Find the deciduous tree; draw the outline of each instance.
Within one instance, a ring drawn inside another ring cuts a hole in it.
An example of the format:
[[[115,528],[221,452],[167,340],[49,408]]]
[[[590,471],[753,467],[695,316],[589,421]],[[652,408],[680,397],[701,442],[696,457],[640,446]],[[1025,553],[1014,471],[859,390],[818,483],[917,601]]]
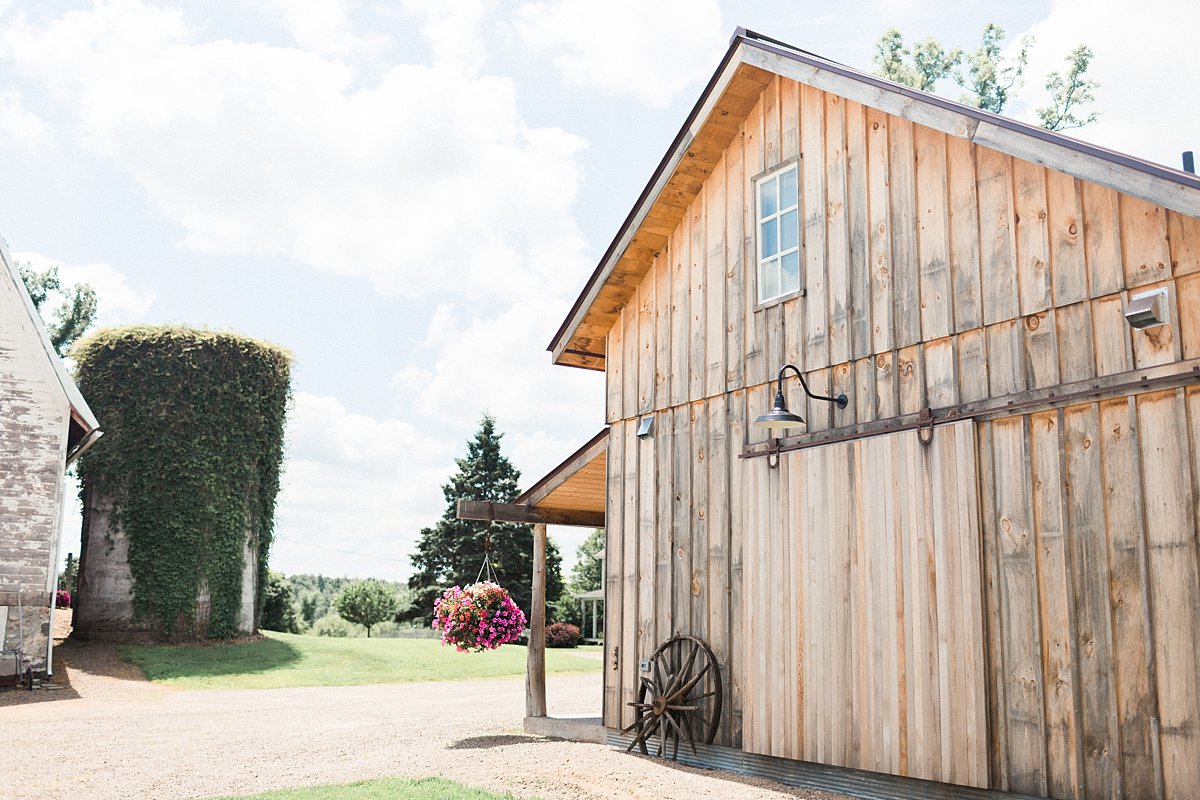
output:
[[[1002,113],[1022,84],[1033,37],[1022,37],[1014,57],[1008,59],[1004,54],[1005,30],[994,22],[984,26],[979,48],[966,52],[957,48],[948,50],[935,38],[930,36],[908,48],[900,31],[894,28],[887,30],[877,41],[873,59],[882,77],[925,91],[934,91],[938,82],[949,77],[966,91],[959,99],[965,104],[996,113]],[[1083,105],[1094,101],[1093,91],[1099,84],[1084,77],[1093,57],[1092,50],[1081,44],[1066,57],[1070,68],[1064,73],[1050,73],[1045,84],[1052,97],[1052,105],[1037,111],[1042,126],[1050,131],[1085,126],[1098,118],[1095,112],[1080,117],[1075,112]]]
[[[31,264],[17,264],[18,270],[35,306],[42,315],[52,344],[59,355],[64,356],[72,344],[93,325],[97,310],[97,297],[92,287],[84,282],[66,288],[62,286],[57,266],[52,266],[42,271],[35,270]],[[63,299],[54,312],[52,320],[42,310],[47,301],[57,295]]]
[[[1098,120],[1098,113],[1092,111],[1082,118],[1073,113],[1078,107],[1094,101],[1093,89],[1098,88],[1098,83],[1084,77],[1093,57],[1092,50],[1081,44],[1067,56],[1068,68],[1065,74],[1054,72],[1047,76],[1046,88],[1051,94],[1051,105],[1037,110],[1042,126],[1049,130],[1062,130],[1084,126]]]
[[[361,625],[366,629],[369,639],[372,627],[393,617],[397,609],[397,598],[395,592],[383,582],[372,579],[366,579],[351,584],[341,591],[334,601],[334,606],[339,616],[348,621]]]

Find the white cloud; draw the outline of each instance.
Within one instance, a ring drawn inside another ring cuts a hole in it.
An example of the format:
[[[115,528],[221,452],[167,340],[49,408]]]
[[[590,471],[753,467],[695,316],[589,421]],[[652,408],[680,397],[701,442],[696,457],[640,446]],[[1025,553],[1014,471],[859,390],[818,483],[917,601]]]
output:
[[[601,3],[590,0],[539,0],[522,4],[517,13],[517,32],[531,49],[555,54],[553,60],[565,82],[633,98],[652,107],[664,107],[688,86],[707,78],[725,48],[729,32],[724,29],[717,0],[670,0],[648,3],[637,0],[613,0]]]
[[[144,319],[154,302],[154,294],[144,286],[131,285],[124,274],[107,263],[68,264],[56,259],[34,252],[15,252],[13,257],[17,262],[30,264],[36,270],[43,271],[50,267],[58,267],[60,282],[66,288],[78,283],[87,283],[96,291],[98,310],[96,323],[100,326],[138,322]]]
[[[439,488],[454,470],[455,445],[426,436],[408,422],[394,419],[382,420],[348,411],[338,399],[298,392],[288,422],[288,450],[276,519],[277,541],[273,548],[272,567],[288,573],[310,571],[316,559],[325,575],[370,575],[400,580],[410,573],[408,558],[421,528],[435,523],[445,509]]]
[[[388,46],[388,38],[379,34],[359,35],[354,32],[350,12],[349,3],[344,0],[306,0],[300,3],[293,0],[259,0],[265,11],[278,21],[291,35],[299,47],[319,53],[345,57],[354,55],[377,54]]]
[[[35,150],[45,145],[51,139],[51,131],[46,122],[25,107],[24,100],[20,93],[13,91],[2,91],[0,95],[0,141],[31,150]]]
[[[163,214],[183,227],[185,246],[210,253],[281,256],[324,271],[368,278],[385,291],[416,298],[441,290],[481,297],[514,297],[532,283],[563,286],[564,264],[579,260],[584,244],[570,209],[580,178],[576,157],[585,142],[557,128],[532,128],[522,120],[510,79],[465,74],[460,65],[398,65],[367,87],[353,88],[354,66],[321,53],[223,39],[199,40],[179,12],[156,9],[131,0],[68,13],[41,27],[19,15],[0,35],[0,51],[22,75],[42,83],[78,120],[80,138],[133,177]],[[444,14],[426,14],[439,40],[446,38]]]
[[[478,418],[485,411],[497,417],[502,428],[552,432],[580,436],[574,446],[580,446],[603,423],[603,375],[553,366],[545,349],[559,321],[557,305],[540,298],[519,301],[498,313],[472,315],[447,305],[438,309],[424,343],[435,350],[431,376],[417,395],[416,409],[426,416],[447,421]]]
[[[1047,17],[1025,32],[1036,37],[1027,72],[1022,118],[1036,123],[1035,109],[1048,103],[1044,83],[1046,73],[1066,70],[1065,56],[1079,44],[1087,44],[1096,55],[1088,74],[1100,83],[1093,109],[1102,113],[1098,122],[1085,128],[1065,131],[1068,135],[1178,168],[1182,150],[1200,149],[1200,106],[1195,102],[1194,77],[1200,74],[1200,52],[1195,45],[1195,32],[1200,26],[1200,5],[1169,0],[1148,0],[1138,3],[1136,9],[1103,8],[1088,0],[1055,0]]]
[[[455,0],[449,3],[442,0],[403,0],[403,6],[406,12],[420,20],[422,33],[431,48],[434,66],[462,71],[466,73],[477,73],[484,65],[486,58],[483,31],[485,20],[495,4],[492,0]]]

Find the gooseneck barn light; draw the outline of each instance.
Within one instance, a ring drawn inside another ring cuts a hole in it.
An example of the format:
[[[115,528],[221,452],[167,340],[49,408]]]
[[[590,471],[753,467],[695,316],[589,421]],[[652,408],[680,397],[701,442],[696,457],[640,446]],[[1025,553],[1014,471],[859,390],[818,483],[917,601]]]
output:
[[[798,426],[804,424],[804,418],[788,410],[783,389],[783,379],[787,370],[792,370],[799,379],[806,395],[810,398],[834,403],[840,408],[845,408],[849,402],[846,394],[840,394],[835,397],[816,395],[810,391],[803,375],[797,367],[791,364],[785,364],[779,371],[773,408],[768,412],[755,420],[755,425],[768,428],[785,428]]]

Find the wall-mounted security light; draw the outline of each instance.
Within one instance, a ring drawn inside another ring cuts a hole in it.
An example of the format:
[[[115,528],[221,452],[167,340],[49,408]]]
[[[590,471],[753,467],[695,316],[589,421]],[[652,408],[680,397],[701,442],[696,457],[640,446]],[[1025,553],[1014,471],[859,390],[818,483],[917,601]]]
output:
[[[1145,329],[1163,325],[1169,322],[1168,288],[1162,287],[1156,289],[1132,295],[1125,308],[1124,315],[1129,324],[1133,327],[1139,329]]]
[[[651,437],[653,434],[654,420],[654,416],[648,416],[640,419],[636,433],[637,438],[644,439]]]

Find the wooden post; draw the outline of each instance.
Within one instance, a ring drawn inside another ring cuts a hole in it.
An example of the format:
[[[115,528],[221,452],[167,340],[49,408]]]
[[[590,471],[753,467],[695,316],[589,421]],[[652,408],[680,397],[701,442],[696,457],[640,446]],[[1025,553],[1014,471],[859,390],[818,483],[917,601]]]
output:
[[[533,528],[534,536],[533,576],[531,606],[530,635],[527,651],[527,717],[546,717],[547,711],[545,681],[545,607],[547,528],[545,524],[535,524]]]

